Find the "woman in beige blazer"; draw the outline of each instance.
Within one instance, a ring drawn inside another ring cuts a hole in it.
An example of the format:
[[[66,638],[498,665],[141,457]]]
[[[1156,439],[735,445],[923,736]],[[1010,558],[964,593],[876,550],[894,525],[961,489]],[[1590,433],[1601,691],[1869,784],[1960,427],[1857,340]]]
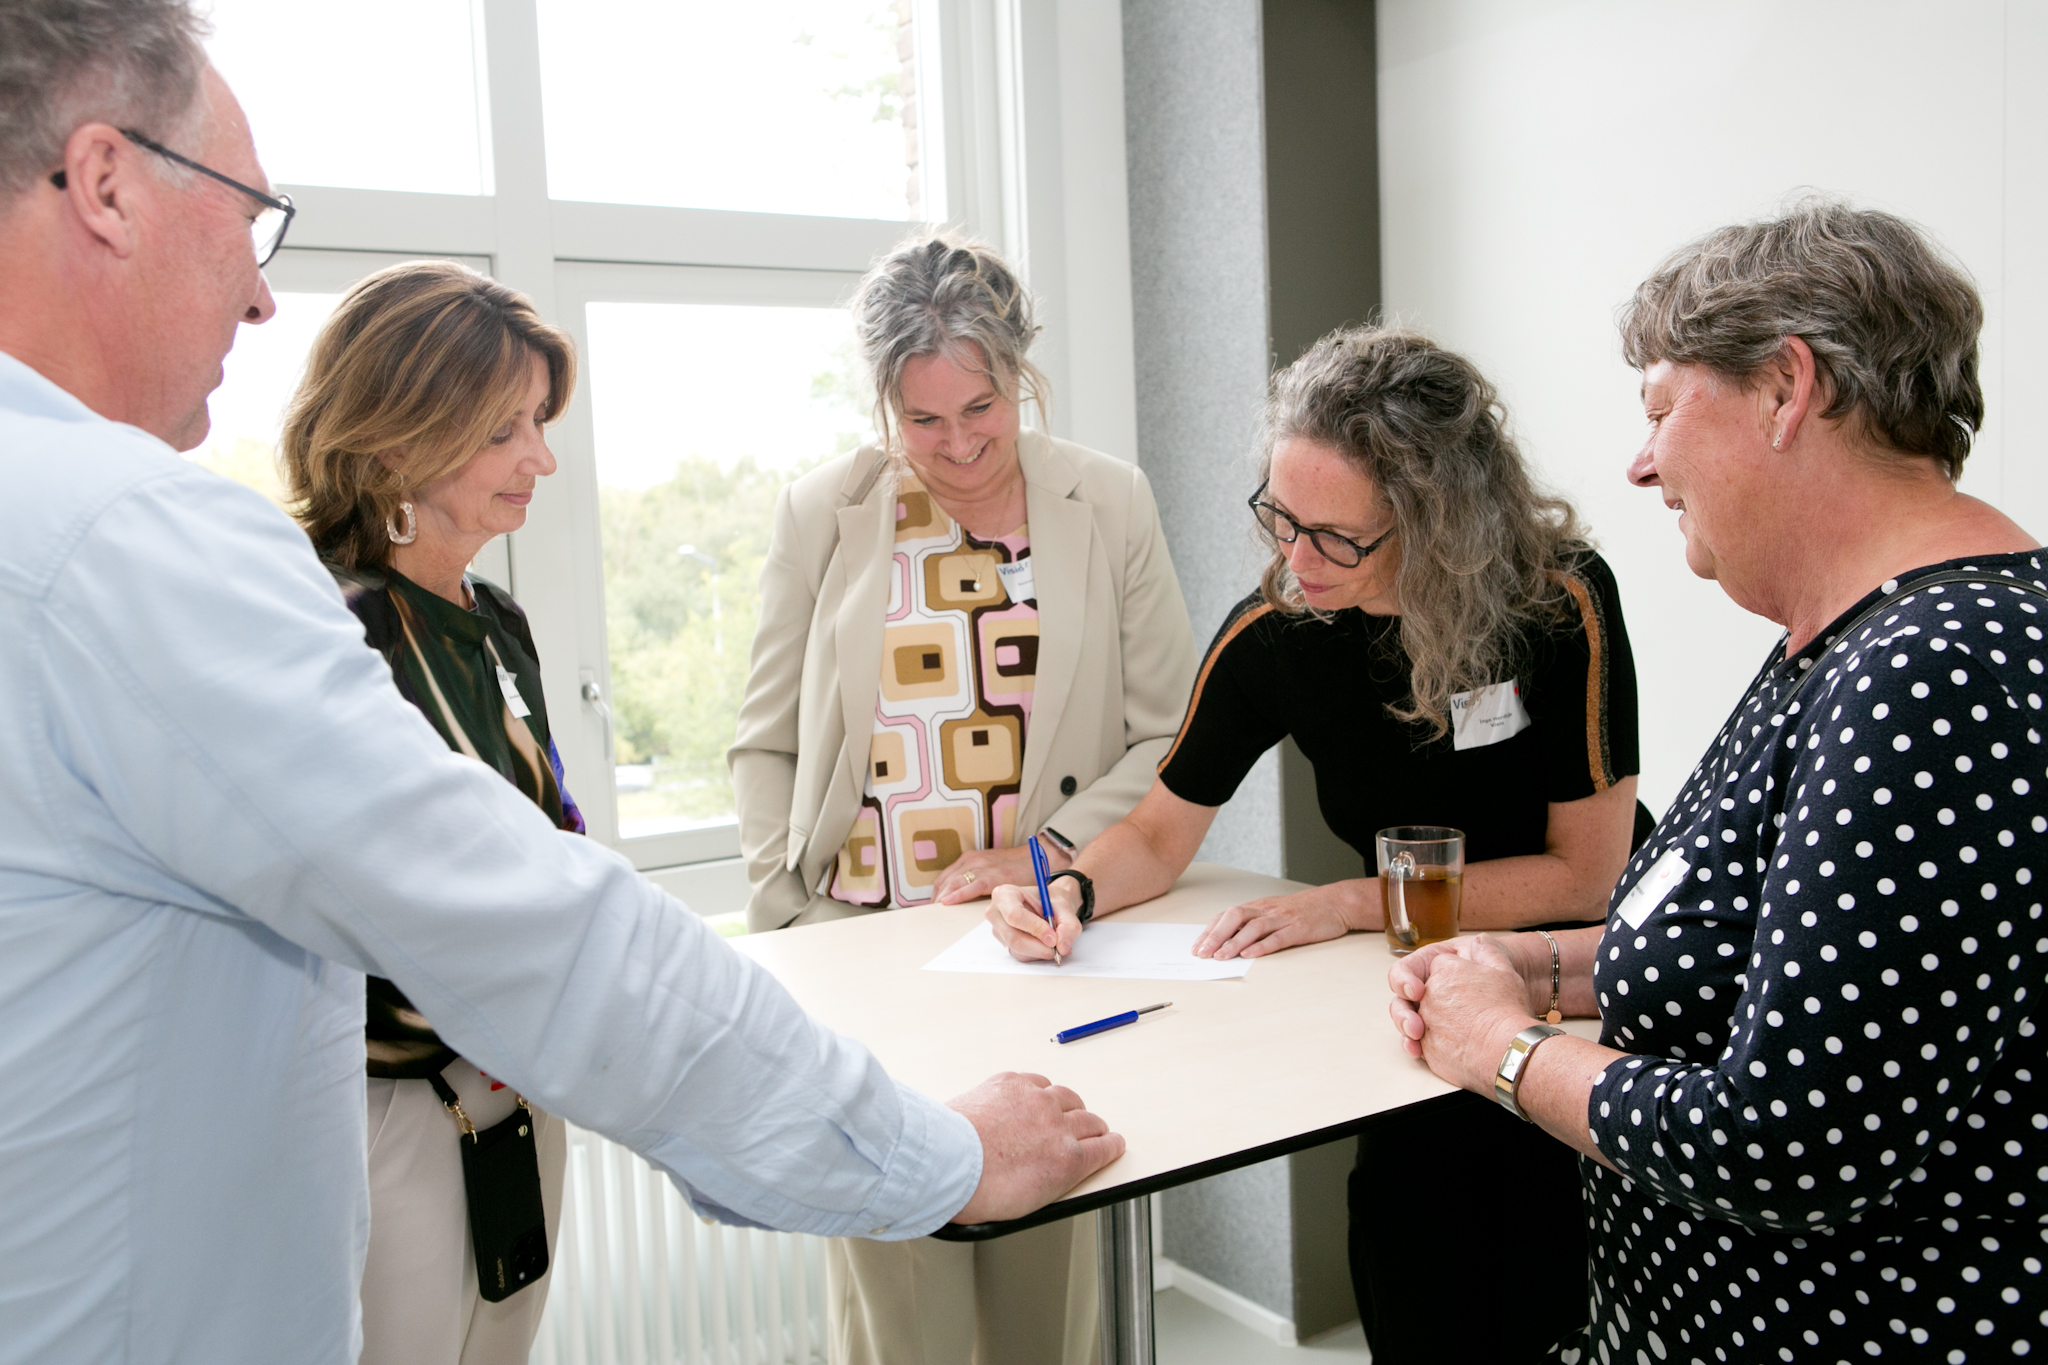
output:
[[[874,382],[882,443],[830,462],[790,484],[777,503],[748,688],[729,757],[751,887],[748,928],[757,932],[911,904],[979,899],[996,884],[1031,880],[1026,839],[1038,838],[1055,866],[1130,811],[1147,790],[1183,715],[1197,660],[1190,625],[1146,478],[1132,465],[1018,425],[1023,399],[1044,400],[1044,381],[1025,356],[1035,333],[1028,296],[996,255],[977,244],[940,236],[901,248],[870,272],[853,304],[858,338]],[[1093,1216],[980,1244],[833,1242],[828,1261],[835,1360],[909,1365],[1088,1364],[1097,1346]],[[936,715],[910,715],[921,699],[944,694]]]

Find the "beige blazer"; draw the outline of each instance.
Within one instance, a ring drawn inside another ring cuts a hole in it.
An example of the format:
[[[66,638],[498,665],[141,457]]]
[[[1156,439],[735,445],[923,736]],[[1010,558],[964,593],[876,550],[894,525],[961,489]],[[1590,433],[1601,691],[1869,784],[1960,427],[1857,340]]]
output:
[[[728,753],[751,889],[747,923],[754,932],[861,912],[822,893],[863,796],[879,684],[895,527],[895,479],[879,452],[865,447],[793,481],[777,501],[771,545],[761,576],[761,610],[735,743]],[[1080,845],[1123,817],[1144,794],[1183,717],[1197,662],[1190,624],[1147,480],[1135,466],[1028,429],[1018,439],[1040,619],[1038,669],[1024,755],[1019,830],[1053,827]]]

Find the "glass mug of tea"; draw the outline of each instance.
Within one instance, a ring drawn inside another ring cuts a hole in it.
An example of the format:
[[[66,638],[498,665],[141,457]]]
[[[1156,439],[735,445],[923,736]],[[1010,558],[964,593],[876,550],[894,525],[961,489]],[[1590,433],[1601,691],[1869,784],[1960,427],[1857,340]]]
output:
[[[1444,827],[1408,826],[1383,829],[1376,834],[1377,857],[1386,915],[1386,936],[1396,957],[1424,946],[1456,937],[1459,932],[1464,854],[1463,831]]]

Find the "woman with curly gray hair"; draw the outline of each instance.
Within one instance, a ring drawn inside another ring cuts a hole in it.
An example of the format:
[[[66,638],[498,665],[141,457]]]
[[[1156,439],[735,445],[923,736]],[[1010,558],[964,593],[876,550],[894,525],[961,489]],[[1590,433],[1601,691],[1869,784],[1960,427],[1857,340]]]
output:
[[[1625,356],[1640,370],[1648,436],[1628,475],[1675,511],[1689,567],[1786,631],[1613,894],[1606,924],[1560,934],[1563,1013],[1602,1019],[1600,1042],[1557,1035],[1533,1017],[1553,992],[1550,947],[1524,934],[1423,949],[1393,969],[1394,1021],[1408,1049],[1462,1088],[1493,1095],[1581,1159],[1594,1291],[1590,1331],[1563,1345],[1561,1359],[1831,1362],[1879,1357],[1956,1363],[2028,1356],[2043,1332],[2043,1179],[2048,1176],[2048,1070],[2035,998],[2048,963],[2035,864],[2048,824],[2040,796],[2048,563],[2034,536],[1954,484],[1986,409],[1976,375],[1982,304],[1965,273],[1902,219],[1817,198],[1773,220],[1723,228],[1677,252],[1640,286],[1621,319]]]
[[[1047,400],[1045,380],[1027,358],[1037,330],[1029,294],[993,251],[944,234],[906,244],[873,267],[852,303],[856,337],[876,395],[877,442],[803,476],[781,494],[761,583],[762,612],[731,762],[755,931],[917,905],[978,900],[1000,882],[1033,880],[1028,845],[1035,839],[1056,868],[1144,795],[1186,701],[1195,666],[1194,642],[1148,484],[1137,467],[1021,425],[1024,404]],[[833,1241],[827,1255],[833,1358],[851,1365],[1087,1365],[1097,1338],[1093,1214],[981,1243]]]
[[[1613,574],[1583,540],[1572,508],[1537,489],[1512,439],[1493,388],[1469,361],[1403,329],[1359,328],[1331,333],[1272,380],[1262,480],[1249,505],[1272,554],[1259,588],[1234,607],[1211,644],[1180,731],[1144,801],[1080,854],[1081,897],[1063,881],[1051,887],[1064,951],[1091,890],[1095,916],[1159,895],[1184,871],[1221,807],[1264,752],[1291,735],[1315,767],[1321,813],[1373,872],[1377,831],[1399,825],[1443,825],[1465,832],[1464,924],[1485,930],[1583,922],[1597,917],[1629,851],[1636,818],[1637,737],[1633,667]],[[1572,1163],[1478,1100],[1454,1096],[1423,1111],[1390,1116],[1365,1133],[1352,1189],[1352,1275],[1375,1362],[1528,1359],[1583,1317],[1584,1267]],[[1379,878],[1367,875],[1223,911],[1195,945],[1202,956],[1255,956],[1384,925]],[[1385,1214],[1384,1179],[1427,1151],[1438,1169],[1514,1169],[1521,1194],[1511,1226],[1476,1188],[1433,1191],[1431,1219],[1393,1226]],[[1033,896],[1020,888],[999,890],[991,915],[1021,958],[1050,954]],[[1542,1283],[1535,1314],[1475,1315],[1461,1307],[1472,1282]],[[1512,1250],[1531,1216],[1553,1229],[1541,1255]],[[1414,1264],[1459,1266],[1434,1294]]]

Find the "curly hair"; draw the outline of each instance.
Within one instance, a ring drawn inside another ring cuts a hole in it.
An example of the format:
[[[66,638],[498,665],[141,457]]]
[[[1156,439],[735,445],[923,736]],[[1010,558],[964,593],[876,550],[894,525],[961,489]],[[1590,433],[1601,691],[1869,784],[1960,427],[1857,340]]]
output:
[[[1506,415],[1491,384],[1470,361],[1407,329],[1361,326],[1331,332],[1273,378],[1265,414],[1262,465],[1267,474],[1279,443],[1302,439],[1337,451],[1370,481],[1377,498],[1393,515],[1400,556],[1393,587],[1401,609],[1399,640],[1412,665],[1409,698],[1389,708],[1402,721],[1424,722],[1435,739],[1448,732],[1452,695],[1496,682],[1521,668],[1529,628],[1566,618],[1570,601],[1562,579],[1587,546],[1573,506],[1538,487],[1507,429]],[[1308,611],[1280,546],[1275,542],[1260,585],[1265,601],[1290,614]]]
[[[303,378],[287,410],[280,443],[293,513],[324,557],[348,569],[380,568],[392,550],[386,526],[405,494],[467,463],[522,405],[536,356],[547,365],[550,384],[540,419],[551,423],[567,406],[577,378],[573,345],[565,332],[543,322],[527,297],[452,261],[419,261],[392,266],[362,279],[343,299],[314,342]]]
[[[1672,254],[1637,289],[1619,318],[1625,356],[1639,370],[1659,360],[1700,365],[1745,384],[1776,356],[1787,337],[1799,336],[1811,350],[1827,397],[1824,418],[1852,417],[1875,444],[1891,452],[1936,459],[1951,480],[1958,478],[1986,411],[1978,376],[1978,339],[1984,320],[1983,306],[1970,277],[1911,224],[1893,215],[1818,196],[1803,199],[1777,219],[1720,228]]]
[[[1034,401],[1043,416],[1050,398],[1048,381],[1026,356],[1038,333],[1031,296],[1007,265],[986,244],[942,232],[905,243],[876,264],[861,281],[851,305],[858,348],[875,390],[875,429],[888,449],[898,446],[902,374],[910,360],[945,354],[966,369],[986,374],[1000,396],[1013,402]]]

